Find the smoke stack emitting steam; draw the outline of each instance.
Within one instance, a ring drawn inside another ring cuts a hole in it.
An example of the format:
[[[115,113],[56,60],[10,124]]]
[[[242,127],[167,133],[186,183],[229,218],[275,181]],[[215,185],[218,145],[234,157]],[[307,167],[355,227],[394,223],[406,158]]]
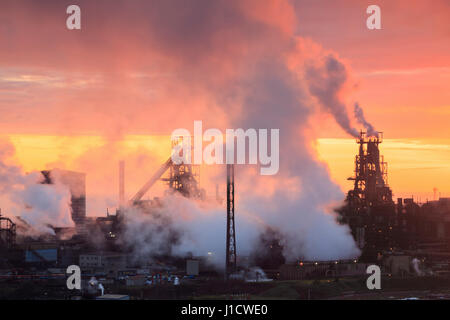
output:
[[[347,72],[345,66],[332,55],[329,55],[324,58],[323,64],[308,66],[306,72],[306,76],[311,94],[317,98],[322,109],[332,115],[341,128],[354,137],[358,137],[358,130],[352,127],[350,120],[345,104],[340,99],[339,95],[344,85],[347,81]]]
[[[107,70],[114,66],[126,73],[133,74],[149,70],[141,68],[144,63],[151,63],[151,72],[145,77],[136,77],[129,82],[151,79],[152,83],[140,83],[131,90],[134,102],[141,103],[131,114],[135,122],[146,118],[146,128],[156,131],[171,132],[178,127],[188,127],[195,120],[202,120],[206,126],[218,128],[280,128],[280,171],[275,177],[262,177],[255,173],[254,167],[237,166],[236,171],[236,235],[238,255],[251,253],[253,245],[261,232],[270,227],[283,236],[283,253],[288,260],[300,258],[326,260],[357,257],[359,253],[347,226],[338,224],[332,207],[340,205],[344,199],[343,191],[330,179],[326,166],[317,160],[317,156],[310,146],[312,137],[307,135],[312,115],[317,112],[330,114],[349,136],[359,136],[342,97],[344,85],[348,82],[348,70],[336,55],[325,51],[318,45],[296,35],[295,12],[289,1],[253,0],[244,1],[222,0],[192,0],[187,8],[178,1],[138,1],[139,5],[133,6],[118,3],[102,23],[116,31],[143,30],[134,37],[127,39],[134,50],[126,64],[117,65],[126,51],[121,44],[116,53],[113,45],[118,41],[111,41],[113,47],[105,51],[88,48],[93,42],[85,43],[89,54],[101,54]],[[140,254],[147,255],[158,250],[160,243],[169,237],[163,227],[168,224],[177,232],[173,240],[172,254],[191,252],[196,255],[204,255],[212,251],[220,261],[225,244],[225,210],[216,204],[205,207],[183,198],[164,199],[160,214],[169,218],[155,224],[154,218],[138,212],[128,217],[126,242]],[[126,96],[127,108],[132,108],[126,86],[114,79],[106,72],[104,76],[108,86],[116,86],[118,102]],[[355,118],[370,132],[376,132],[366,120],[360,107],[355,105]],[[119,112],[122,118],[109,117],[123,132],[124,122],[132,133],[135,128],[123,119],[123,112]],[[128,11],[133,18],[127,25],[108,25],[113,22],[117,24],[124,10]],[[0,181],[6,180],[5,188],[11,186],[8,169],[2,169]],[[225,180],[219,175],[201,178],[216,182]],[[65,198],[61,195],[48,204],[65,202]],[[192,109],[179,110],[190,101]],[[153,85],[154,94],[148,95],[148,85]],[[104,111],[109,115],[110,105],[105,102]],[[83,68],[85,61],[79,61],[78,67]],[[98,170],[102,170],[102,164],[98,162]],[[92,30],[91,37],[99,36]],[[137,88],[146,88],[141,94]],[[16,178],[25,179],[20,173]],[[83,2],[88,8],[90,2]]]
[[[119,163],[119,206],[122,207],[125,203],[125,161],[121,160]]]
[[[345,103],[341,101],[340,93],[348,79],[347,71],[345,65],[339,61],[333,55],[329,55],[324,58],[323,65],[315,65],[307,67],[306,74],[311,94],[317,98],[322,109],[332,115],[341,128],[354,137],[359,137],[359,133],[357,129],[351,126],[350,117]],[[354,115],[356,120],[366,129],[369,136],[373,136],[377,134],[373,126],[365,119],[363,110],[356,101],[354,108]]]

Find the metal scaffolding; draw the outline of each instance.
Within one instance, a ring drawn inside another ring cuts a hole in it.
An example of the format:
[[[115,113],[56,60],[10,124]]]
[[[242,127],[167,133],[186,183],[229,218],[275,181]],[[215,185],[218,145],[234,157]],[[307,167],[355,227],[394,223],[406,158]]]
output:
[[[12,220],[8,218],[1,215],[1,209],[0,211],[0,246],[9,249],[13,248],[15,246],[16,236],[16,226],[12,221]]]
[[[356,141],[359,146],[359,151],[355,158],[355,167],[354,176],[348,179],[354,181],[354,185],[353,189],[349,190],[346,199],[346,204],[340,211],[342,223],[348,224],[351,230],[357,244],[363,251],[362,258],[368,261],[374,261],[381,250],[393,248],[397,241],[393,235],[396,231],[396,226],[395,205],[392,198],[392,191],[389,187],[387,181],[387,165],[380,153],[379,146],[383,139],[383,134],[378,132],[376,136],[368,136],[365,132],[361,131],[360,136]]]
[[[356,141],[359,145],[359,153],[355,159],[355,176],[348,179],[350,180],[354,180],[354,188],[350,194],[350,200],[357,201],[358,205],[362,205],[366,207],[381,203],[392,202],[392,193],[387,182],[387,164],[384,160],[384,156],[380,156],[379,148],[379,144],[382,143],[383,137],[382,133],[378,133],[377,136],[372,137],[368,137],[365,132],[361,131],[360,136]]]
[[[234,164],[228,164],[227,167],[227,224],[226,247],[226,274],[227,278],[236,271],[236,249],[235,226],[235,221],[234,216],[235,212],[234,191]]]

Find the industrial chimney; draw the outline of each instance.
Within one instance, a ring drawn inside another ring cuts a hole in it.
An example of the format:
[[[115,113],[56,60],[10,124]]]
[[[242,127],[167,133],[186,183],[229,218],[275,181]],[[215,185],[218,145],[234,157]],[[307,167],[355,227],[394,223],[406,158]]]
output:
[[[125,181],[124,183],[125,176],[124,178],[125,170],[125,160],[124,162],[123,160],[119,162],[119,207],[123,207],[125,202]]]

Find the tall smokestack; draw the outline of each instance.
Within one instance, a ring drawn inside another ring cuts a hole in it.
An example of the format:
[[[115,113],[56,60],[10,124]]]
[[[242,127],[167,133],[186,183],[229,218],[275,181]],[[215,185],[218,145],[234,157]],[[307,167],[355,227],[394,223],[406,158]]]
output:
[[[119,206],[122,207],[123,207],[125,199],[125,183],[124,179],[125,169],[125,163],[123,160],[119,162]]]

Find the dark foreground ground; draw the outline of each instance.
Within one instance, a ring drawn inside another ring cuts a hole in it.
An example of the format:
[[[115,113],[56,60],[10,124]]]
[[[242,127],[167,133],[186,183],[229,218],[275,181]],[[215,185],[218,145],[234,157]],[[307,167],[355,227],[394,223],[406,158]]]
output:
[[[107,285],[105,293],[109,293],[129,295],[131,299],[236,299],[263,300],[268,299],[272,300],[281,299],[287,300],[308,299],[438,299],[450,299],[450,277],[430,277],[396,278],[386,277],[381,280],[382,290],[368,290],[366,286],[366,278],[350,278],[315,280],[278,281],[255,283],[248,283],[240,281],[225,282],[221,280],[193,280],[187,281],[176,287],[170,284],[164,285],[141,287],[132,287],[121,285]],[[40,280],[28,281],[8,281],[0,283],[0,300],[19,299],[36,299],[40,300],[57,299],[69,299],[80,296],[79,292],[66,290],[64,280]]]

